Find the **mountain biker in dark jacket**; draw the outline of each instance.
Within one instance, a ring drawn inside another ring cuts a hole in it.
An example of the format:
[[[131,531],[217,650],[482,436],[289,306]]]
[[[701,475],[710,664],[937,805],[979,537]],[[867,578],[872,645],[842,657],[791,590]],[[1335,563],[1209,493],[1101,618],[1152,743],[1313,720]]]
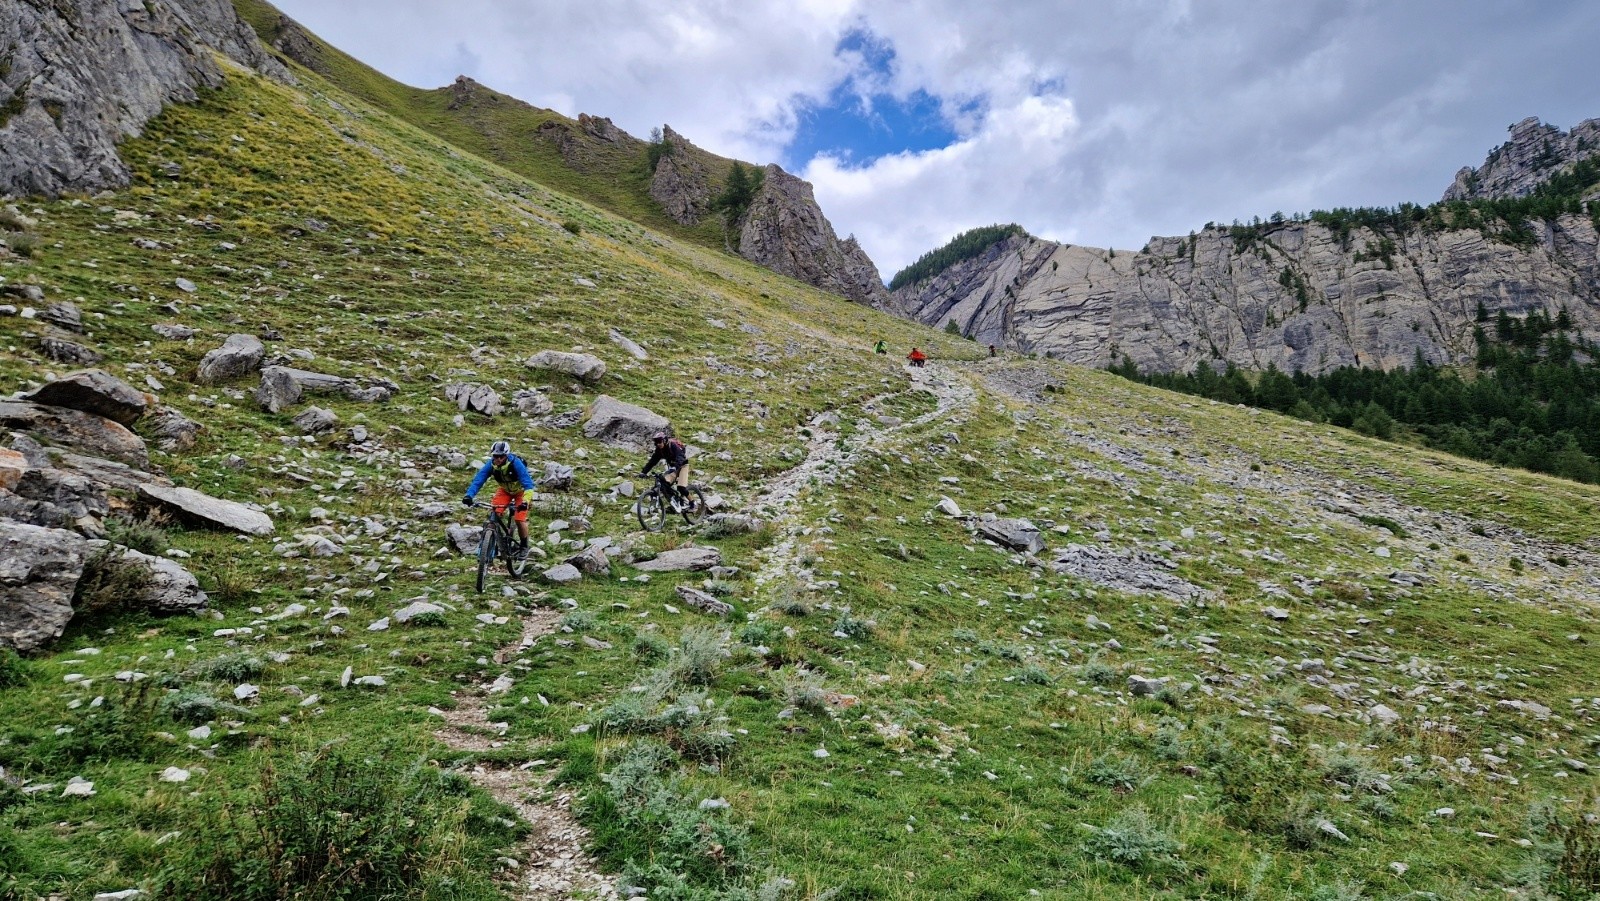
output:
[[[690,471],[686,447],[680,440],[667,436],[665,432],[657,432],[652,437],[654,452],[639,476],[647,475],[658,463],[665,462],[667,466],[666,478],[669,484],[675,487],[679,495],[686,498]]]
[[[519,553],[526,555],[529,544],[528,513],[524,494],[535,490],[535,483],[523,461],[510,452],[509,441],[499,440],[492,444],[489,458],[478,471],[462,498],[463,505],[471,505],[477,492],[492,478],[498,485],[490,504],[498,514],[509,508],[513,510],[513,518],[517,525],[520,540]]]

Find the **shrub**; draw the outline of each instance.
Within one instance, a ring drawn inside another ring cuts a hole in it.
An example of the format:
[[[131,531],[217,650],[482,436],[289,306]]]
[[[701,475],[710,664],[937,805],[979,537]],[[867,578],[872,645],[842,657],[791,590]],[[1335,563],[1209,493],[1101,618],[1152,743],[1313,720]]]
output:
[[[1286,841],[1291,847],[1301,849],[1310,849],[1318,846],[1331,837],[1323,826],[1330,821],[1321,810],[1317,809],[1309,798],[1302,797],[1294,800],[1285,811],[1280,821],[1280,829]]]
[[[666,640],[656,633],[641,630],[635,632],[632,647],[632,654],[641,661],[652,661],[664,659],[670,654],[671,647]]]
[[[571,219],[567,219],[562,222],[561,227],[574,236],[581,235],[582,231],[582,225],[578,221]]]
[[[258,586],[254,575],[241,568],[235,563],[230,563],[211,574],[212,587],[207,592],[223,603],[234,603],[246,599]]]
[[[854,616],[848,607],[841,610],[833,625],[833,634],[837,637],[856,639],[864,639],[870,636],[876,627],[876,623],[872,620]]]
[[[26,684],[32,679],[32,671],[28,664],[12,648],[0,648],[0,689],[21,686]]]
[[[1106,825],[1095,830],[1083,843],[1083,851],[1095,859],[1113,863],[1144,872],[1154,872],[1164,870],[1184,870],[1184,865],[1177,855],[1181,848],[1178,842],[1157,826],[1143,806],[1133,806],[1119,813]]]
[[[1012,677],[1015,682],[1023,684],[1047,685],[1053,683],[1053,678],[1045,668],[1037,664],[1028,664],[1019,668],[1012,673]]]
[[[319,901],[339,899],[408,897],[425,899],[497,897],[491,882],[463,860],[469,807],[465,780],[437,771],[420,758],[401,766],[382,755],[364,755],[334,745],[315,751],[263,762],[253,788],[244,799],[215,802],[202,814],[188,853],[168,865],[160,875],[161,895],[196,899],[291,898]]]
[[[148,520],[138,520],[122,517],[112,517],[106,521],[107,538],[113,542],[143,553],[153,555],[162,555],[171,545],[171,541],[166,531]]]
[[[722,810],[715,806],[703,806],[685,793],[680,779],[668,770],[676,758],[671,749],[657,742],[646,740],[633,743],[622,752],[615,767],[601,777],[608,789],[591,802],[603,828],[625,838],[632,851],[625,865],[625,883],[647,891],[650,898],[707,898],[715,896],[703,890],[733,886],[747,866],[748,834],[742,827],[728,822]]]
[[[37,235],[30,233],[13,233],[4,240],[14,254],[21,257],[32,258],[41,242]]]
[[[698,685],[708,684],[714,680],[724,660],[729,656],[724,637],[711,629],[699,626],[692,626],[683,630],[677,647],[664,667],[666,677],[671,683]]]
[[[1190,750],[1189,742],[1184,738],[1185,728],[1183,723],[1170,717],[1163,717],[1158,723],[1154,738],[1153,749],[1155,756],[1163,760],[1178,761],[1186,758]]]
[[[76,615],[89,619],[138,608],[142,597],[150,589],[151,577],[149,570],[142,564],[124,559],[123,550],[113,545],[108,545],[90,556],[85,562],[83,573],[75,590],[73,605]]]
[[[597,616],[591,611],[583,609],[573,609],[562,616],[558,625],[565,630],[575,632],[589,632],[596,628],[599,623]]]
[[[1408,532],[1397,522],[1390,517],[1379,515],[1361,515],[1357,518],[1365,524],[1386,529],[1398,538],[1408,538]]]
[[[57,735],[50,756],[63,761],[78,764],[93,761],[128,760],[149,760],[159,745],[152,739],[158,703],[145,683],[129,687],[119,695],[107,696],[101,706],[88,708],[71,726],[71,731]]]
[[[196,689],[185,689],[163,697],[158,706],[160,713],[175,721],[190,725],[199,725],[209,722],[221,714],[240,715],[246,712],[240,707],[221,701],[204,691]]]
[[[816,712],[825,712],[829,710],[822,675],[801,665],[780,671],[780,695],[786,706]]]
[[[1117,669],[1097,659],[1092,659],[1078,667],[1078,676],[1089,683],[1104,686],[1108,686],[1118,681],[1119,673]]]
[[[1146,780],[1142,768],[1136,760],[1116,754],[1107,754],[1094,759],[1085,772],[1085,779],[1094,784],[1110,788],[1120,793],[1126,793],[1140,786]]]
[[[408,620],[408,624],[415,627],[424,627],[440,628],[448,626],[448,620],[442,612],[436,611],[426,611],[413,616]]]
[[[202,679],[237,684],[259,676],[265,669],[265,663],[259,658],[247,653],[236,653],[224,655],[195,667],[195,674]]]

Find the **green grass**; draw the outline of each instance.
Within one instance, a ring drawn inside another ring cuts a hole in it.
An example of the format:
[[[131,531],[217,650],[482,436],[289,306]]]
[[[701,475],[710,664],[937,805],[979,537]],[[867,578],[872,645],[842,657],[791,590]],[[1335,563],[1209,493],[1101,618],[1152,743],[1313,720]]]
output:
[[[490,801],[450,774],[478,760],[550,759],[582,796],[600,860],[665,896],[679,873],[728,898],[785,875],[800,898],[1065,898],[1492,897],[1582,890],[1592,777],[1566,760],[1596,761],[1593,581],[1600,491],[1148,389],[1109,375],[1040,361],[979,361],[980,347],[826,296],[696,243],[661,235],[451,145],[311,73],[299,91],[239,76],[194,106],[174,107],[123,148],[135,184],[112,197],[40,203],[34,256],[0,260],[0,276],[78,303],[107,368],[137,384],[155,375],[165,402],[206,426],[195,449],[152,457],[178,483],[265,506],[278,523],[273,539],[246,539],[165,524],[136,538],[184,550],[222,619],[116,615],[74,625],[56,647],[25,660],[0,658],[0,767],[35,782],[95,781],[94,798],[0,792],[0,892],[81,900],[235,860],[187,833],[208,822],[208,839],[257,837],[272,791],[263,774],[312,766],[326,747],[378,797],[410,792],[437,828],[411,834],[420,880],[491,871],[517,838]],[[849,458],[812,484],[783,528],[712,541],[745,574],[715,585],[737,611],[724,622],[685,608],[673,589],[703,575],[594,579],[547,593],[531,581],[475,595],[466,559],[441,554],[444,521],[413,518],[419,503],[454,500],[471,473],[449,461],[507,435],[530,460],[574,464],[580,485],[565,503],[593,521],[587,534],[630,538],[658,551],[696,539],[676,523],[659,535],[635,534],[626,501],[604,498],[642,459],[518,417],[455,419],[442,387],[451,380],[548,389],[559,413],[606,393],[662,412],[707,452],[698,477],[739,506],[797,461],[814,414],[837,409]],[[303,367],[399,383],[389,404],[317,401],[372,434],[376,451],[346,451],[342,431],[310,441],[251,401],[254,379],[209,388],[192,383],[199,357],[229,334],[267,324],[313,356]],[[1202,597],[1132,594],[1039,567],[980,541],[933,508],[943,494],[969,512],[1031,517],[1051,543],[1158,555]],[[856,442],[883,415],[910,422],[937,409],[898,364],[869,352],[875,338],[921,347],[976,390],[975,400],[866,449]],[[486,714],[509,725],[505,747],[480,757],[438,745],[429,708],[458,707],[457,693],[504,670],[516,683]],[[38,356],[34,321],[0,318],[0,387],[19,390],[60,369]],[[612,368],[596,388],[525,369],[520,360],[544,347],[597,352]],[[480,662],[521,637],[516,614],[571,599],[567,626],[504,668]],[[642,784],[654,801],[630,807],[617,771],[644,740],[669,749]],[[1034,405],[1012,401],[984,381],[1033,366],[1061,387]],[[368,624],[421,595],[448,608],[430,627],[367,632]],[[805,572],[759,584],[747,576],[789,543]],[[334,557],[284,556],[301,534],[331,537],[344,551]],[[149,326],[177,320],[202,330],[191,343],[161,340]],[[608,341],[611,327],[646,345],[652,359],[636,363]],[[339,688],[344,667],[388,680],[382,688]],[[1132,674],[1171,680],[1154,698],[1126,691]],[[168,765],[195,772],[182,786],[157,780]],[[1381,702],[1401,716],[1385,728],[1366,713]],[[234,703],[239,679],[260,686],[259,698]],[[386,780],[361,767],[370,758],[393,762]]]

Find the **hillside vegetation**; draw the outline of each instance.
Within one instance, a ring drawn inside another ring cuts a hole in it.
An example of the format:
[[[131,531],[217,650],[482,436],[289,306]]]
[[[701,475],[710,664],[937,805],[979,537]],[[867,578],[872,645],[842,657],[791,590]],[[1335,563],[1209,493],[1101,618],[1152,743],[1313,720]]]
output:
[[[151,455],[177,483],[265,508],[277,535],[243,538],[148,519],[115,528],[156,552],[174,549],[213,595],[209,616],[82,615],[49,652],[0,661],[0,897],[82,899],[132,888],[170,898],[544,898],[561,866],[606,873],[574,890],[674,898],[1583,898],[1600,888],[1595,795],[1600,489],[1373,441],[1344,431],[1132,384],[1111,374],[1019,357],[977,360],[977,346],[810,289],[691,242],[653,231],[454,146],[307,71],[298,91],[239,74],[195,105],[174,107],[123,148],[136,182],[118,194],[25,205],[0,277],[78,304],[102,364],[205,426],[192,450]],[[603,574],[564,586],[495,577],[481,596],[443,529],[477,519],[454,505],[489,442],[507,435],[528,460],[574,466],[574,488],[540,493],[532,519],[542,569],[603,536],[630,550]],[[698,448],[697,478],[763,527],[640,532],[628,506],[642,455],[587,440],[571,416],[603,393],[657,410]],[[317,437],[256,406],[254,377],[210,388],[195,383],[197,361],[229,333],[279,330],[270,352],[336,375],[392,378],[400,393],[385,405],[317,398],[342,424]],[[39,355],[37,319],[0,316],[0,386],[20,390],[65,371]],[[453,381],[547,392],[555,417],[462,413],[443,391]],[[522,366],[541,348],[598,353],[611,367],[598,386]],[[629,563],[684,546],[716,547],[731,572],[645,574]],[[877,337],[931,353],[923,371],[870,352]],[[688,605],[678,588],[698,587],[733,606],[722,618]],[[421,597],[444,609],[400,623],[394,611]],[[196,327],[190,340],[163,339],[153,324]],[[647,349],[641,361],[614,344],[613,328]],[[92,797],[63,793],[74,776],[94,783]],[[587,832],[546,828],[573,812]]]
[[[893,290],[929,279],[956,264],[980,255],[995,244],[1010,236],[1025,233],[1021,226],[1014,224],[996,225],[971,229],[958,235],[941,247],[924,254],[900,271],[890,280],[888,287]]]

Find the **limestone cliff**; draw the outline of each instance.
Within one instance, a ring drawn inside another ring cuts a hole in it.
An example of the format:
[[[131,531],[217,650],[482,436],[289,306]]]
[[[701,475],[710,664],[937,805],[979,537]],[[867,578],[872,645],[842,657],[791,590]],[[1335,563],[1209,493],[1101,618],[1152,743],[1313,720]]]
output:
[[[1589,337],[1600,337],[1600,216],[1564,215],[1548,221],[1528,221],[1526,236],[1484,222],[1484,228],[1444,228],[1435,221],[1402,223],[1398,232],[1357,227],[1341,231],[1317,221],[1272,223],[1244,228],[1210,227],[1187,237],[1154,238],[1137,254],[1058,244],[1023,235],[1010,237],[922,282],[894,291],[892,308],[937,328],[951,322],[975,340],[1094,366],[1111,366],[1127,356],[1143,371],[1189,371],[1201,363],[1320,374],[1342,366],[1403,367],[1420,358],[1437,365],[1470,362],[1476,353],[1473,331],[1483,315],[1523,316],[1537,309],[1553,317],[1563,310]],[[1600,120],[1587,120],[1566,133],[1531,118],[1511,127],[1511,137],[1478,169],[1462,169],[1445,200],[1525,196],[1545,180],[1600,151]]]
[[[763,183],[739,225],[739,252],[745,259],[814,286],[864,304],[882,306],[890,299],[875,266],[852,236],[841,242],[816,202],[810,184],[770,163],[765,169]]]
[[[696,225],[709,211],[713,196],[710,171],[716,159],[667,126],[662,129],[663,148],[653,172],[649,190],[650,195],[674,221],[684,225]]]
[[[134,135],[169,102],[195,100],[198,89],[219,86],[226,75],[213,54],[217,51],[240,65],[281,80],[292,80],[286,69],[263,49],[252,29],[239,18],[229,0],[58,0],[52,3],[0,0],[0,194],[55,196],[65,192],[91,192],[126,184],[130,175],[115,149],[119,140]]]
[[[1394,237],[1393,253],[1380,254],[1384,236],[1358,228],[1343,242],[1333,230],[1315,223],[1291,222],[1271,227],[1245,247],[1228,228],[1209,228],[1190,238],[1156,238],[1138,254],[1064,245],[1026,236],[1007,238],[980,256],[894,293],[894,303],[914,318],[938,328],[952,321],[974,340],[1093,366],[1108,366],[1127,356],[1144,371],[1190,371],[1199,363],[1322,373],[1346,365],[1388,368],[1412,364],[1417,353],[1433,364],[1471,361],[1479,310],[1521,316],[1538,309],[1554,317],[1562,308],[1589,336],[1600,336],[1600,236],[1589,217],[1568,216],[1536,226],[1539,241],[1531,248],[1496,242],[1476,230],[1412,231]]]
[[[1525,196],[1552,175],[1581,160],[1600,153],[1600,119],[1589,119],[1578,124],[1568,133],[1531,116],[1510,127],[1508,141],[1490,152],[1483,166],[1478,168],[1465,167],[1458,171],[1452,184],[1443,195],[1445,201]]]

